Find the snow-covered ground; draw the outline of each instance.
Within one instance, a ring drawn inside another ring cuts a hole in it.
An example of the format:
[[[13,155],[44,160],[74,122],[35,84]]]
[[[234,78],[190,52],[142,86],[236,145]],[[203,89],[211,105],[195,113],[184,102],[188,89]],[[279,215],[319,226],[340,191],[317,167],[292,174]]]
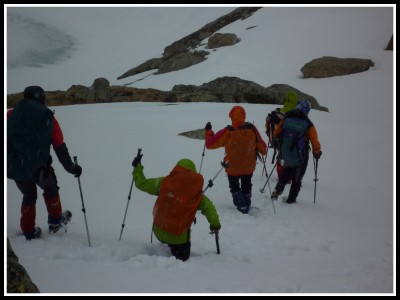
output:
[[[74,217],[67,231],[50,236],[47,232],[47,215],[40,191],[37,203],[37,225],[44,229],[43,238],[27,242],[21,234],[19,226],[21,195],[14,182],[5,178],[5,230],[17,255],[42,293],[60,294],[137,293],[282,294],[394,294],[396,273],[395,202],[395,98],[394,79],[395,53],[383,50],[395,29],[394,7],[264,7],[249,18],[226,26],[220,32],[237,34],[242,41],[234,46],[221,48],[210,54],[205,62],[177,72],[151,76],[131,86],[170,90],[176,84],[201,84],[222,76],[234,76],[266,86],[276,83],[285,83],[313,96],[331,112],[311,111],[309,115],[318,132],[323,154],[319,162],[315,204],[314,199],[314,167],[311,159],[296,205],[275,202],[275,213],[267,189],[263,195],[259,191],[266,181],[262,174],[263,165],[259,162],[253,177],[253,206],[259,208],[250,215],[243,215],[234,209],[225,174],[221,173],[206,193],[216,206],[221,221],[220,242],[221,254],[217,255],[214,237],[208,234],[208,223],[200,213],[197,217],[197,224],[192,226],[192,256],[186,263],[170,256],[169,248],[154,239],[150,242],[154,197],[133,188],[121,242],[119,237],[131,182],[132,161],[138,148],[142,149],[145,176],[152,177],[166,176],[178,160],[185,157],[193,160],[199,169],[205,142],[177,135],[182,132],[202,128],[209,120],[217,131],[230,123],[228,114],[233,104],[211,103],[192,103],[169,105],[161,103],[115,103],[53,107],[71,155],[76,155],[83,170],[81,181],[91,243],[89,248],[77,179],[63,170],[52,151],[63,207],[72,211]],[[70,8],[38,8],[8,7],[7,14],[7,93],[20,92],[28,85],[40,84],[45,90],[66,90],[73,84],[91,85],[95,78],[106,77],[113,84],[129,83],[146,75],[140,74],[117,82],[116,77],[148,59],[161,56],[164,47],[234,9],[234,7]],[[366,72],[346,76],[321,79],[302,79],[300,69],[306,62],[322,56],[369,58],[375,62],[375,66]],[[277,106],[244,104],[248,121],[254,122],[265,140],[264,125],[266,115]],[[224,150],[205,151],[202,172],[206,182],[219,171]],[[32,51],[45,54],[53,47],[66,50],[46,64],[33,60]],[[56,42],[53,34],[68,37],[72,47]],[[267,157],[267,171],[271,170],[272,150]],[[271,189],[276,183],[276,173],[272,176]],[[29,26],[36,22],[44,26]]]

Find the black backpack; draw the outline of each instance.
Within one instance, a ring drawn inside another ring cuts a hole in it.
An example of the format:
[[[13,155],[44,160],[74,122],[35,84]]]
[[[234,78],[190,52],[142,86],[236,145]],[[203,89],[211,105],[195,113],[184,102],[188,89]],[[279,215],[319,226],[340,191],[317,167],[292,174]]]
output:
[[[267,115],[266,121],[267,125],[269,122],[269,128],[266,126],[269,129],[266,133],[269,138],[271,143],[270,148],[271,146],[274,150],[274,154],[272,160],[272,164],[274,163],[276,152],[280,144],[280,140],[275,138],[274,139],[273,133],[275,129],[275,128],[279,123],[285,116],[285,112],[284,114],[279,107],[277,109],[273,111]]]
[[[7,177],[19,181],[25,181],[32,177],[35,172],[46,163],[49,158],[51,142],[53,122],[53,112],[42,104],[31,100],[23,99],[15,106],[7,122]]]

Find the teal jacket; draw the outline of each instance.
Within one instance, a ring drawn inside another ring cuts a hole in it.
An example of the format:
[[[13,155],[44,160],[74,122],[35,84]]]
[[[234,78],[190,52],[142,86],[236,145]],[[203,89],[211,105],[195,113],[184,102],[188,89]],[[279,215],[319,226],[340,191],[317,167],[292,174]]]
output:
[[[153,178],[147,179],[143,172],[144,167],[139,163],[134,169],[132,173],[137,188],[142,191],[152,195],[158,196],[160,189],[161,184],[164,178],[164,177]],[[158,227],[157,225],[153,224],[153,231],[158,240],[164,243],[169,244],[181,244],[185,243],[190,240],[190,229],[178,236],[172,234]],[[207,219],[210,225],[211,226],[216,227],[220,226],[219,216],[218,215],[215,207],[209,198],[203,194],[202,199],[198,208],[201,212]],[[184,159],[178,162],[177,165],[196,171],[193,163],[190,160]]]

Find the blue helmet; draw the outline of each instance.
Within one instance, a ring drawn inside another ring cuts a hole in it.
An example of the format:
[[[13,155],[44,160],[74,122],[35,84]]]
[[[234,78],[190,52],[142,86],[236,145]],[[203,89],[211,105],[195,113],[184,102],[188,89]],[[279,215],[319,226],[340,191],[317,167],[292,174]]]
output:
[[[307,116],[309,114],[311,107],[311,105],[309,101],[303,99],[301,100],[300,100],[296,107],[296,110],[298,110],[302,112]]]

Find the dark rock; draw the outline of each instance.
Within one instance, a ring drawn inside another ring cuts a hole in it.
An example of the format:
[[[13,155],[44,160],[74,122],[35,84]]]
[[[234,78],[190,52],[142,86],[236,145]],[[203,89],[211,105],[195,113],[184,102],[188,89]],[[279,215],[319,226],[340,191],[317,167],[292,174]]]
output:
[[[7,237],[7,293],[40,293],[40,292],[36,285],[32,281],[29,275],[26,270],[19,262],[18,258],[14,252],[11,246],[9,239]]]
[[[369,59],[347,58],[341,58],[324,56],[324,57],[312,60],[311,62],[305,64],[301,69],[304,78],[324,78],[329,77],[346,75],[365,71],[374,66],[374,62]]]

